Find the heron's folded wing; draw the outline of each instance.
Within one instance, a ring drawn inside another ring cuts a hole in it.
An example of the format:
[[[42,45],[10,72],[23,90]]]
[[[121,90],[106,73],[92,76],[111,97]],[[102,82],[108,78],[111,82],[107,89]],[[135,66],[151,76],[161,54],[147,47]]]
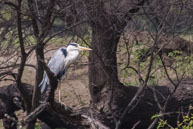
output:
[[[61,47],[58,51],[55,51],[57,52],[53,55],[48,64],[48,66],[50,69],[55,75],[56,77],[59,73],[63,74],[61,73],[65,73],[65,68],[64,70],[66,56],[65,56],[63,52],[64,50],[64,47],[62,52],[61,49]]]

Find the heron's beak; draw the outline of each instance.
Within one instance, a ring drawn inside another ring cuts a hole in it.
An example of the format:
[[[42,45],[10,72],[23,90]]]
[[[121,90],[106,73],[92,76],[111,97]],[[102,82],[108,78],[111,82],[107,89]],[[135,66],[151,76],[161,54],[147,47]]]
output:
[[[85,47],[80,47],[79,46],[80,50],[84,50],[88,51],[92,50],[92,49]]]

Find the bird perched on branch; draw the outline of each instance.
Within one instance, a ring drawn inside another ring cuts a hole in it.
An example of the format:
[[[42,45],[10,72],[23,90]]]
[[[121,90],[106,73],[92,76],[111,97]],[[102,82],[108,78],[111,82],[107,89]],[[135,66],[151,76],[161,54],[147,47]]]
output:
[[[59,80],[61,79],[63,75],[67,72],[68,67],[77,60],[80,53],[80,51],[87,50],[87,51],[92,50],[92,49],[80,46],[79,44],[75,43],[71,43],[65,48],[66,47],[59,48],[51,58],[48,64],[48,66],[50,69],[54,74],[57,78]],[[47,72],[45,72],[42,80],[40,84],[40,88],[42,95],[45,92],[49,84],[49,79],[46,73]],[[60,100],[60,89],[59,91],[59,102]]]

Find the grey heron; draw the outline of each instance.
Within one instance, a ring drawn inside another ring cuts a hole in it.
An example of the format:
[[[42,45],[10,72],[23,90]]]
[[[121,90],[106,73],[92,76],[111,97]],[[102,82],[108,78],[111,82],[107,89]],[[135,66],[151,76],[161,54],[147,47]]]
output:
[[[80,52],[80,51],[85,50],[90,51],[88,50],[92,50],[92,49],[85,47],[83,47],[78,44],[73,42],[74,43],[70,43],[66,48],[64,47],[59,48],[54,54],[51,58],[49,62],[48,61],[48,66],[50,69],[54,74],[57,78],[59,80],[61,79],[63,75],[67,72],[68,67],[78,59]],[[49,85],[49,79],[45,71],[44,74],[44,75],[42,80],[39,86],[40,86],[40,89],[42,95],[46,90]],[[59,91],[59,102],[60,100],[60,89]]]

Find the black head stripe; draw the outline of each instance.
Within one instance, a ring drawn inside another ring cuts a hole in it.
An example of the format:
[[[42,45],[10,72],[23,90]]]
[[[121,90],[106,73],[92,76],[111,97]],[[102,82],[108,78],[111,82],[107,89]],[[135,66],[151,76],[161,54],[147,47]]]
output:
[[[68,45],[71,45],[77,47],[79,46],[75,43],[71,43]]]
[[[66,57],[67,55],[67,50],[65,48],[61,48],[61,50],[64,56]]]

